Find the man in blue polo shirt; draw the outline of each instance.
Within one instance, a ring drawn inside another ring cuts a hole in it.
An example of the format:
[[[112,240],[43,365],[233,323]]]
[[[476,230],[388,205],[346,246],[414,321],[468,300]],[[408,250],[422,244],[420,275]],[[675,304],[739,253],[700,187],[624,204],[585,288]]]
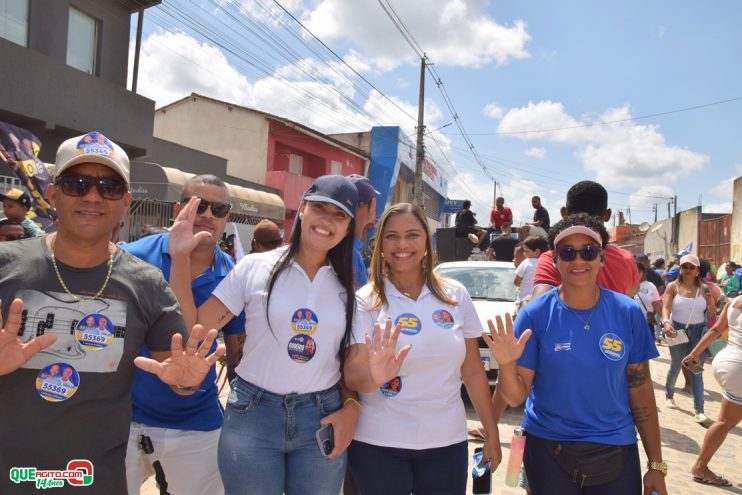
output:
[[[223,419],[223,412],[217,396],[216,372],[213,366],[198,389],[175,391],[153,375],[137,370],[132,395],[132,421],[126,459],[128,493],[139,493],[141,485],[153,473],[162,492],[220,494],[224,492],[217,464],[217,447]],[[212,175],[199,175],[188,180],[184,188],[182,202],[176,206],[176,215],[184,204],[193,196],[201,197],[193,232],[208,231],[212,236],[205,239],[190,254],[191,273],[198,274],[192,281],[192,292],[197,307],[210,297],[215,288],[234,266],[233,259],[217,247],[227,222],[230,206],[228,189],[220,179]],[[169,280],[171,264],[169,245],[169,233],[146,237],[121,247],[127,251],[161,269],[165,279]],[[228,365],[234,366],[238,363],[245,332],[243,313],[231,321],[222,329],[227,350]],[[149,357],[149,350],[144,345],[140,354]]]
[[[362,241],[363,235],[365,230],[374,224],[376,217],[376,213],[377,199],[380,193],[374,188],[369,179],[361,175],[354,174],[347,177],[354,184],[358,191],[358,204],[355,217],[356,223],[355,240],[353,256],[354,282],[356,288],[363,287],[368,281],[367,271],[361,251],[363,246]]]

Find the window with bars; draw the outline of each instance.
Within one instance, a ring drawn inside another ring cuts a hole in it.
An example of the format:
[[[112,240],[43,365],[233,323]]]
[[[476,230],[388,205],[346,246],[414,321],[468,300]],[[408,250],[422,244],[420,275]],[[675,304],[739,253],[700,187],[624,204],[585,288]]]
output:
[[[28,46],[28,0],[0,0],[0,37],[6,39],[22,46]]]
[[[289,154],[289,166],[288,170],[290,174],[303,175],[303,156],[294,154]]]

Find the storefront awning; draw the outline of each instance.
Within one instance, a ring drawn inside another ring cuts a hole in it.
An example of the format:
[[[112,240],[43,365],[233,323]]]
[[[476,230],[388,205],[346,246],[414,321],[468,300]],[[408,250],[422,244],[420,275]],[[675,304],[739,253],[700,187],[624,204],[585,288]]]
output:
[[[134,162],[131,167],[131,192],[134,199],[147,200],[145,199],[167,202],[176,202],[180,201],[186,181],[195,175],[183,171],[149,162]],[[227,183],[232,205],[232,213],[283,221],[285,216],[285,205],[283,201],[278,195],[266,192]]]

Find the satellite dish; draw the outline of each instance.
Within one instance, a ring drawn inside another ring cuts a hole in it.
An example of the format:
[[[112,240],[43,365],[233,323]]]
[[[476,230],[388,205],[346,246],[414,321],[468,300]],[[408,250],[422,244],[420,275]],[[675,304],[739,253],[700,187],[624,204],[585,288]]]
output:
[[[650,228],[651,225],[647,222],[642,222],[639,226],[639,230],[642,232],[647,232]]]
[[[650,228],[649,231],[649,232],[653,233],[656,232],[662,228],[662,224],[660,223]]]

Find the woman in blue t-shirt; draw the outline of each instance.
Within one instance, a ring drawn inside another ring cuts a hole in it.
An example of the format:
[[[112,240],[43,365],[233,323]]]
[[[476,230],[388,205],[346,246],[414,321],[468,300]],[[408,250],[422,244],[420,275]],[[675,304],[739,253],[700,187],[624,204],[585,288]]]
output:
[[[514,329],[509,315],[497,318],[497,328],[490,322],[491,337],[483,335],[499,365],[500,375],[498,388],[509,405],[517,406],[527,399],[523,424],[527,437],[524,456],[524,464],[532,495],[561,494],[639,495],[655,489],[659,495],[667,495],[664,477],[667,467],[662,458],[658,420],[648,360],[658,355],[652,336],[646,330],[646,320],[639,306],[626,296],[598,287],[596,279],[603,262],[603,251],[609,238],[602,221],[584,214],[568,216],[552,227],[550,234],[553,261],[561,276],[561,285],[532,301],[519,313]],[[635,428],[639,431],[648,460],[648,469],[642,480]]]

